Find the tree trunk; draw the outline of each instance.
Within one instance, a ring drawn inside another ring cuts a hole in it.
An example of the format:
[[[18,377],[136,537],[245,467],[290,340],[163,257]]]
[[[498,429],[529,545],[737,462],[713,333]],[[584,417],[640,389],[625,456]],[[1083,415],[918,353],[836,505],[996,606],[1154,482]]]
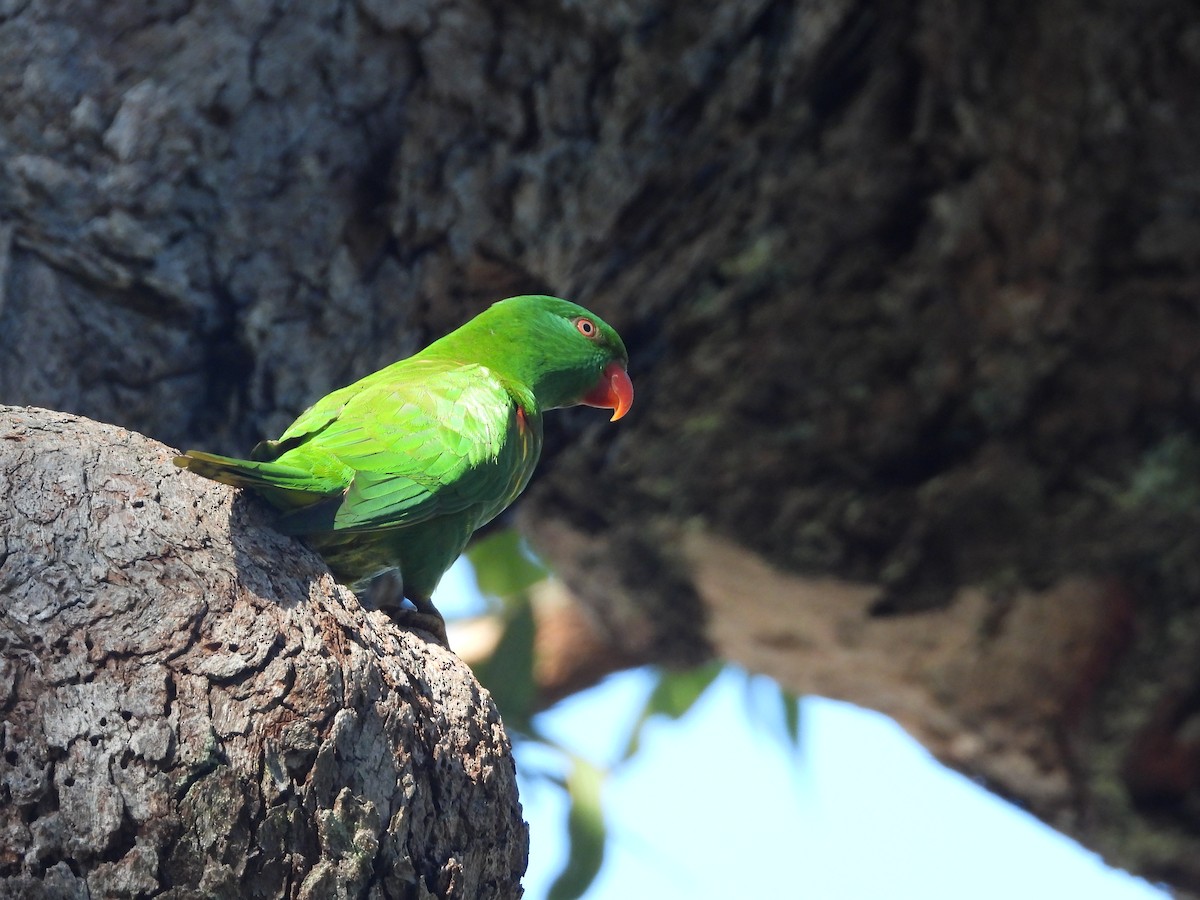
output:
[[[580,600],[559,639],[559,690],[634,660],[691,661],[715,652],[803,691],[820,691],[891,712],[942,757],[1129,868],[1200,894],[1200,744],[1200,562],[1200,252],[1200,10],[1189,0],[1018,3],[881,0],[634,0],[619,3],[324,2],[277,9],[268,4],[102,4],[80,30],[75,10],[28,2],[0,13],[2,201],[0,383],[6,400],[63,407],[179,442],[242,453],[325,392],[409,352],[503,294],[548,290],[593,306],[626,336],[639,403],[619,426],[602,426],[585,410],[551,420],[544,467],[519,513],[525,527]]]
[[[0,895],[33,897],[243,897],[518,898],[527,849],[511,751],[490,699],[454,655],[362,608],[309,550],[262,525],[270,515],[230,490],[176,470],[170,449],[134,433],[57,413],[0,406],[0,698],[4,711],[0,776]]]

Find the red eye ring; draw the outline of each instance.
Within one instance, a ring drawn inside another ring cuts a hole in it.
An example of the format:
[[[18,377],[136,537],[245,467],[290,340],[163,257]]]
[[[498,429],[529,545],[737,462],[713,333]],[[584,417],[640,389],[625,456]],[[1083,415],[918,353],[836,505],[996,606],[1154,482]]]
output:
[[[596,338],[599,334],[599,330],[593,321],[585,317],[578,317],[573,321],[580,334],[587,338],[592,339]]]

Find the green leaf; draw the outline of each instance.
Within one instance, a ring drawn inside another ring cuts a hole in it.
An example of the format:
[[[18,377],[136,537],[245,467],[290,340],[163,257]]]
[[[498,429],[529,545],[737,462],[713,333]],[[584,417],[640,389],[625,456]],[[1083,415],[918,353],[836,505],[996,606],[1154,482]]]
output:
[[[654,716],[661,715],[674,720],[679,719],[690,709],[723,669],[723,665],[717,661],[685,672],[662,672],[633,729],[623,759],[630,759],[637,751],[645,724]]]
[[[801,699],[770,677],[759,674],[745,673],[745,701],[750,718],[759,729],[772,731],[789,749],[798,751],[800,747],[800,735]]]
[[[786,736],[792,748],[798,750],[800,745],[801,698],[780,687],[780,698],[783,709],[784,727]]]
[[[507,726],[529,733],[537,687],[534,678],[534,647],[535,627],[531,603],[527,599],[510,607],[504,631],[491,656],[476,664],[474,671],[478,679],[491,693]]]
[[[480,592],[494,597],[509,598],[522,593],[548,575],[548,570],[535,561],[525,549],[520,535],[514,528],[506,528],[497,531],[470,546],[466,553],[473,569]]]
[[[548,891],[547,900],[575,900],[583,895],[598,874],[603,861],[606,837],[606,831],[601,800],[603,773],[599,768],[584,759],[573,757],[573,766],[567,778],[566,785],[571,804],[568,816],[569,853],[567,863]]]

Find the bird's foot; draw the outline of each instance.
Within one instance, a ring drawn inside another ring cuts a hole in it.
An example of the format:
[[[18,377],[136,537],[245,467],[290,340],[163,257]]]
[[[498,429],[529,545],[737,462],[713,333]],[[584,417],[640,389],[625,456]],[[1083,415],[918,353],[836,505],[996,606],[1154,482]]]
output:
[[[449,649],[445,620],[429,598],[421,597],[406,600],[402,581],[397,571],[393,570],[381,574],[366,582],[355,585],[356,592],[367,608],[381,610],[400,626],[409,630],[419,630],[429,633],[443,646]]]
[[[400,626],[408,630],[417,630],[425,632],[433,636],[440,645],[449,650],[449,644],[445,621],[441,614],[434,609],[427,611],[414,608],[400,607],[386,610],[387,615]]]

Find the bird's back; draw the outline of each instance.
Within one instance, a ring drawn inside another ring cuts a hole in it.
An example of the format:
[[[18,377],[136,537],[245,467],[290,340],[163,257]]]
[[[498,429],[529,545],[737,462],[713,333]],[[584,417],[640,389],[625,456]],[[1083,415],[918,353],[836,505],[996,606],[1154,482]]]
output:
[[[505,385],[483,366],[412,357],[327,397],[300,416],[262,456],[278,451],[271,462],[292,469],[304,469],[338,488],[279,518],[281,530],[305,536],[320,548],[339,577],[356,581],[402,563],[386,559],[407,546],[406,587],[423,581],[412,558],[417,543],[426,557],[447,558],[446,568],[461,551],[472,532],[504,509],[525,487],[541,453],[541,416],[522,409]]]

